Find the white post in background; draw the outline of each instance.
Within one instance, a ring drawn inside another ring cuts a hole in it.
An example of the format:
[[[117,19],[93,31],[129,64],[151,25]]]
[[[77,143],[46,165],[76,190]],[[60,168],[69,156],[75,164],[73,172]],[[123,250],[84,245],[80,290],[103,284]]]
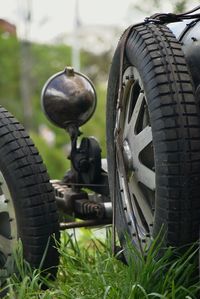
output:
[[[76,71],[80,71],[80,47],[78,33],[80,26],[81,28],[79,13],[79,0],[76,0],[75,2],[75,6],[74,23],[73,38],[72,55],[72,65],[75,70]]]
[[[22,38],[20,42],[20,64],[21,76],[20,80],[21,90],[21,94],[23,106],[24,119],[24,123],[25,129],[29,131],[31,129],[32,123],[32,104],[31,99],[32,95],[31,80],[32,62],[31,51],[31,41],[29,40],[32,17],[32,1],[30,0],[22,0],[19,2],[19,6],[20,14],[22,19],[23,27],[23,33]]]

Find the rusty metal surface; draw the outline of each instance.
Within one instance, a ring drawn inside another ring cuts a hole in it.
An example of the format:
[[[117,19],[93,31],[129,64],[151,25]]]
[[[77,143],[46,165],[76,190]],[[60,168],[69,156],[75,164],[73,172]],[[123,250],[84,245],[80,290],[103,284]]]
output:
[[[60,180],[51,180],[51,183],[54,189],[55,198],[59,210],[62,212],[77,218],[85,220],[90,222],[84,222],[80,225],[78,222],[71,224],[73,227],[77,227],[86,225],[87,226],[94,221],[96,225],[101,225],[105,223],[112,223],[112,202],[103,202],[102,197],[94,193],[88,194],[81,190],[79,192],[75,192]]]
[[[64,222],[60,223],[60,230],[70,229],[74,228],[89,227],[95,227],[107,225],[111,225],[112,223],[112,219],[103,219],[99,220],[95,219],[91,219],[91,220],[80,221],[68,222]]]

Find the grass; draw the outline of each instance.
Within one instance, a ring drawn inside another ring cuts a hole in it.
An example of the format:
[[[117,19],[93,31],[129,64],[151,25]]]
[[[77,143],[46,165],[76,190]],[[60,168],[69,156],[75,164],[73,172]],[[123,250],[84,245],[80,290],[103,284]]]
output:
[[[22,260],[22,252],[18,252],[16,260],[18,271],[18,275],[13,275],[9,280],[9,292],[5,298],[28,299],[36,298],[47,299],[126,299],[161,298],[183,299],[198,298],[199,288],[199,284],[194,278],[195,267],[194,258],[198,251],[193,245],[185,254],[179,255],[171,248],[166,249],[164,255],[159,259],[157,258],[159,250],[154,242],[145,258],[131,246],[129,246],[129,265],[127,266],[113,256],[110,249],[110,241],[103,242],[96,239],[81,240],[78,245],[77,240],[66,234],[63,234],[59,250],[61,258],[57,279],[53,282],[49,281],[48,278],[41,278],[40,270],[32,270],[30,266]],[[41,287],[43,281],[49,288],[43,291]]]

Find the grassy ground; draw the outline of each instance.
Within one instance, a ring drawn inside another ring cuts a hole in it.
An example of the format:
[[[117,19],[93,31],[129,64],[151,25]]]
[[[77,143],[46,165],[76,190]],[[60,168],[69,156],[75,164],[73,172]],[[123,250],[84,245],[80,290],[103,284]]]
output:
[[[76,240],[67,234],[63,234],[62,241],[59,248],[61,259],[57,279],[53,282],[46,280],[49,289],[45,290],[41,290],[41,279],[39,270],[32,271],[29,266],[24,263],[19,253],[17,261],[19,271],[18,275],[15,275],[9,280],[10,290],[6,298],[27,299],[39,298],[46,299],[132,299],[155,298],[189,299],[192,298],[198,298],[199,286],[197,280],[195,283],[194,274],[195,265],[194,257],[197,252],[193,246],[185,255],[178,256],[172,248],[167,249],[163,257],[159,259],[157,258],[158,252],[156,242],[152,245],[146,258],[143,258],[134,248],[129,248],[130,261],[128,266],[115,258],[111,253],[109,241],[102,242],[96,239],[92,239],[90,233],[88,238],[78,244]]]

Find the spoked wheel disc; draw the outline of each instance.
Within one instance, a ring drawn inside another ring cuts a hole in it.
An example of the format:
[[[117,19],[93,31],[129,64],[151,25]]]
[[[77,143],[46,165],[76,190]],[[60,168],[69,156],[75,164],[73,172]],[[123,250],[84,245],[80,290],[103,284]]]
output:
[[[17,242],[17,228],[16,217],[14,208],[11,196],[6,182],[1,171],[0,173],[0,270],[1,284],[2,286],[6,279],[13,271],[13,265],[11,256],[16,246]]]
[[[117,148],[122,147],[122,157],[120,157],[120,153],[117,152],[117,174],[119,182],[121,197],[125,218],[132,236],[133,236],[133,240],[139,238],[144,244],[152,234],[152,230],[155,206],[155,175],[154,156],[152,140],[152,132],[146,98],[142,81],[136,67],[128,67],[124,73],[123,79],[124,93],[124,108],[120,113],[120,117],[117,125],[119,126],[121,133],[121,139],[118,138],[117,143]]]
[[[128,236],[133,244],[141,250],[162,231],[166,245],[179,246],[198,240],[198,234],[200,219],[200,203],[199,199],[200,189],[200,116],[199,108],[194,96],[193,86],[181,46],[172,33],[165,25],[155,24],[144,24],[134,28],[127,41],[122,70],[123,81],[121,102],[118,101],[121,41],[116,50],[111,67],[108,85],[107,108],[107,147],[109,182],[111,196],[115,202],[116,220],[116,226],[122,247],[126,247],[126,236]]]

